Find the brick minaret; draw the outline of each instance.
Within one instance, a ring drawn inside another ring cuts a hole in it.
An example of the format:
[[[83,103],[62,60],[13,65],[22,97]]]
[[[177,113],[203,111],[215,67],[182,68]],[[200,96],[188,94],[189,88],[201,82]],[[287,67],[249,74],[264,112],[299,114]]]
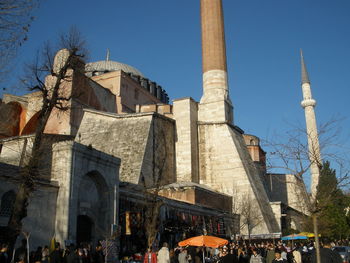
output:
[[[200,101],[198,118],[200,122],[225,122],[232,123],[233,119],[232,108],[232,104],[230,100],[227,79],[226,56],[223,15],[222,0],[201,0],[201,18],[202,40],[203,80],[203,95]]]
[[[242,134],[242,130],[233,125],[233,111],[228,89],[224,29],[222,0],[200,0],[201,8],[202,49],[203,63],[203,95],[198,106],[198,154],[199,183],[208,186],[217,191],[222,192],[231,196],[237,200],[250,199],[255,204],[257,204],[256,211],[262,219],[261,224],[254,229],[254,233],[270,233],[279,232],[279,228],[258,170],[249,155],[249,153]],[[243,229],[241,233],[247,233],[247,229]],[[194,173],[195,169],[192,169],[192,179]]]
[[[304,108],[305,114],[306,123],[306,127],[308,142],[308,147],[310,163],[311,177],[311,193],[313,198],[317,197],[316,196],[319,179],[320,172],[319,171],[319,165],[321,165],[321,157],[320,150],[316,120],[314,109],[316,105],[316,101],[312,97],[311,91],[311,87],[303,56],[302,51],[301,52],[301,63],[302,83],[302,87],[303,99],[300,105]]]

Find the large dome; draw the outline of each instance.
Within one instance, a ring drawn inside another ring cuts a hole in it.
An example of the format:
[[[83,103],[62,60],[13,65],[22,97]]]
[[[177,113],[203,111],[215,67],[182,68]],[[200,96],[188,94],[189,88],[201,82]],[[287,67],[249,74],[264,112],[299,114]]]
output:
[[[85,66],[86,75],[90,76],[99,75],[109,72],[121,70],[127,73],[130,73],[143,77],[143,75],[140,71],[133,67],[129,65],[114,61],[106,60],[104,61],[100,61],[89,63],[88,62]]]

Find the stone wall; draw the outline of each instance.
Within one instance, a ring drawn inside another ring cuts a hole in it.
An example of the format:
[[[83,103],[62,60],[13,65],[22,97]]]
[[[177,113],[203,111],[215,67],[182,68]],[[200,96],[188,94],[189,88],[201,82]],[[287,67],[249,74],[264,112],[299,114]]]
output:
[[[26,119],[28,123],[30,119],[31,118],[41,109],[42,105],[42,93],[40,92],[35,92],[23,96],[27,98],[28,104]]]
[[[170,119],[154,113],[125,114],[121,115],[104,113],[90,110],[86,110],[79,130],[76,139],[80,143],[94,148],[110,155],[116,156],[122,160],[120,171],[120,180],[126,182],[137,184],[141,183],[151,187],[160,174],[162,183],[163,184],[175,181],[175,149],[174,145],[175,135],[174,121]]]
[[[19,166],[22,154],[24,156],[31,154],[30,153],[31,146],[33,138],[32,136],[24,136],[17,138],[5,139],[1,140],[0,143],[2,145],[0,155],[0,162],[17,166]],[[28,148],[24,147],[26,143],[28,144]]]
[[[50,160],[51,154],[49,153],[44,156],[39,170],[40,175],[35,184],[35,190],[30,196],[27,215],[23,220],[23,231],[27,231],[31,233],[31,249],[33,250],[38,246],[46,245],[54,235],[54,227],[56,211],[56,202],[58,190],[57,184],[50,182],[50,173],[51,169]],[[21,156],[23,156],[23,164],[25,164],[27,160],[26,156],[30,155],[33,136],[23,136],[0,141],[2,145],[0,155],[0,198],[7,192],[12,190],[16,192],[20,181],[18,181],[19,165],[21,162]],[[7,225],[9,217],[0,217],[0,225],[3,226]],[[51,148],[51,145],[47,144],[44,149]],[[19,240],[25,237],[21,236]]]
[[[152,114],[152,121],[150,124],[150,131],[142,165],[142,177],[140,178],[140,182],[145,184],[146,187],[151,187],[169,184],[176,181],[175,142],[175,124],[173,120],[158,114]]]
[[[281,202],[270,202],[271,207],[273,212],[273,214],[280,229],[281,229],[281,223],[282,211]]]
[[[199,183],[198,154],[198,130],[197,125],[198,115],[197,117],[198,106],[196,102],[191,98],[186,98],[182,99],[174,100],[173,112],[173,116],[176,122],[176,162],[177,182],[192,182]]]
[[[200,174],[200,182],[211,187],[215,190],[225,193],[232,196],[237,195],[241,201],[249,197],[263,219],[257,227],[253,229],[253,233],[270,233],[279,232],[279,227],[273,214],[264,186],[257,170],[247,150],[244,140],[240,131],[229,125],[224,123],[220,124],[205,124],[203,123],[199,125],[199,152]],[[243,233],[248,230],[243,229]]]
[[[92,76],[91,79],[104,87],[112,92],[116,97],[117,110],[110,112],[120,113],[131,113],[136,111],[135,106],[139,104],[143,105],[160,103],[161,101],[154,96],[148,91],[141,87],[141,85],[130,77],[129,75],[120,70],[118,71],[110,72],[100,75],[96,76]]]
[[[280,201],[285,204],[288,204],[287,186],[286,181],[286,175],[284,174],[266,174],[265,177],[267,189],[267,192],[269,196],[270,201],[274,202],[279,201]]]
[[[54,108],[46,126],[45,133],[58,134],[75,135],[77,130],[78,130],[83,113],[83,108],[90,108],[103,111],[112,112],[116,112],[116,98],[111,92],[95,82],[86,77],[85,75],[77,71],[74,72],[70,71],[69,74],[72,75],[72,79],[67,78],[60,86],[60,92],[62,97],[68,98],[72,98],[63,105],[67,107],[67,110],[62,110]],[[49,85],[54,83],[55,79],[54,77],[48,76],[46,81]]]
[[[55,222],[55,231],[56,239],[62,242],[65,240],[71,240],[76,241],[77,225],[77,219],[79,215],[86,215],[92,220],[94,229],[92,229],[93,234],[92,239],[93,242],[110,235],[110,226],[117,223],[116,215],[118,207],[119,166],[121,161],[117,158],[91,148],[72,141],[56,143],[53,148],[53,159],[52,178],[59,183],[59,190],[56,207],[57,207],[57,214]]]
[[[186,182],[188,183],[174,183],[166,186],[159,191],[159,195],[166,197],[170,199],[181,201],[201,206],[219,210],[220,211],[224,211],[228,213],[232,213],[232,197],[218,192],[213,191],[209,188],[198,184],[192,183]]]
[[[296,175],[288,174],[265,174],[266,185],[268,190],[268,194],[271,201],[279,201],[293,209],[301,213],[305,214],[309,213],[310,200],[307,192],[306,187],[302,179],[297,177]]]
[[[2,145],[0,155],[0,162],[16,166],[24,165],[28,163],[29,159],[31,158],[31,154],[34,137],[34,135],[25,135],[27,136],[14,137],[6,139],[0,140],[0,144]],[[69,136],[51,135],[44,135],[43,138],[42,147],[40,150],[40,154],[38,162],[40,166],[39,167],[40,179],[51,180],[52,151],[52,145],[57,142],[71,139],[73,138]]]
[[[50,184],[36,184],[36,191],[32,194],[30,198],[27,212],[27,216],[23,220],[23,226],[22,230],[25,231],[30,232],[31,236],[30,241],[30,251],[35,250],[39,246],[43,246],[49,244],[50,240],[54,235],[54,230],[56,210],[56,202],[58,189],[57,186]],[[16,182],[12,180],[5,180],[1,177],[0,190],[0,198],[8,191],[12,190],[16,192],[18,187]],[[0,217],[0,226],[6,226],[10,217]],[[21,235],[18,239],[19,241],[25,237]]]
[[[138,116],[125,115],[121,116],[114,114],[109,114],[90,110],[86,110],[76,137],[76,141],[82,144],[93,148],[104,153],[121,158],[122,161],[120,171],[120,180],[131,182],[136,184],[139,182],[140,178],[142,164],[151,127],[152,115]]]
[[[288,203],[287,205],[298,212],[299,212],[305,215],[309,215],[310,213],[310,197],[308,193],[305,185],[303,179],[299,177],[296,175],[291,174],[287,174],[286,176],[287,192]]]

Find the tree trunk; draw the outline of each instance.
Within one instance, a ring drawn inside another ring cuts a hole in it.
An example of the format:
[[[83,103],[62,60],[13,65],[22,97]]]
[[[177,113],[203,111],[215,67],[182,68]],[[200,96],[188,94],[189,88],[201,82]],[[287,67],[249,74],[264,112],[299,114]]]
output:
[[[14,204],[14,208],[8,223],[10,248],[14,248],[17,238],[20,234],[22,230],[22,221],[27,215],[27,209],[29,202],[30,195],[34,190],[34,183],[39,174],[38,167],[40,161],[39,159],[41,155],[40,149],[42,144],[43,134],[48,118],[51,113],[52,109],[47,113],[47,116],[44,115],[38,125],[35,136],[32,150],[32,154],[29,161],[28,165],[20,168],[20,184],[16,195],[16,199]]]
[[[248,227],[248,234],[249,246],[251,243],[251,231],[249,225]]]
[[[319,241],[318,228],[317,215],[315,214],[313,215],[312,216],[313,222],[313,226],[315,237],[315,243],[316,253],[316,257],[317,263],[321,263],[320,252],[320,245]]]
[[[162,201],[158,200],[152,200],[152,201],[148,206],[146,212],[146,226],[147,244],[149,248],[151,248],[156,238],[158,231],[158,224],[159,220],[160,208],[162,205]],[[156,194],[155,196],[151,198],[157,198]]]
[[[16,197],[12,214],[8,224],[8,236],[7,238],[9,242],[9,249],[10,251],[14,250],[15,245],[18,235],[20,235],[22,228],[22,219],[26,217],[27,213],[27,209],[26,209],[28,202],[29,190],[26,186],[25,183],[21,183],[19,187]]]
[[[73,55],[70,55],[63,66],[60,70],[50,95],[48,95],[50,89],[46,86],[42,92],[43,104],[38,119],[38,123],[35,132],[31,154],[28,164],[23,167],[20,167],[20,182],[12,214],[8,223],[10,248],[14,248],[16,240],[22,229],[22,221],[27,215],[27,209],[29,202],[30,195],[34,190],[35,182],[40,175],[39,166],[43,155],[42,148],[44,141],[44,133],[46,125],[53,110],[58,105],[59,90],[62,80],[64,80],[67,75],[67,70]],[[19,161],[23,164],[23,159]]]

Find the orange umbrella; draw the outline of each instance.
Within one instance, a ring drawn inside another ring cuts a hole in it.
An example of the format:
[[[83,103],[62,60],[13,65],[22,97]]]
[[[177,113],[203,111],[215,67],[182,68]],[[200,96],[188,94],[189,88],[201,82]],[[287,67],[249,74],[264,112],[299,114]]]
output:
[[[187,239],[180,242],[179,241],[179,246],[197,246],[214,247],[214,248],[225,245],[228,243],[228,240],[227,240],[213,236],[209,236],[203,235],[202,236],[198,236]]]

